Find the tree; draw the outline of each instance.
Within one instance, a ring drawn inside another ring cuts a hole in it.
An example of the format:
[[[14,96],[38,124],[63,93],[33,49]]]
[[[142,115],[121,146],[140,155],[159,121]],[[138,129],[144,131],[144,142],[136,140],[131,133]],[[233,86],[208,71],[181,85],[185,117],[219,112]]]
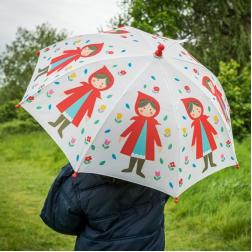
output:
[[[227,62],[231,59],[235,59],[242,69],[250,59],[250,1],[246,0],[188,0],[124,0],[120,3],[124,6],[123,13],[111,20],[111,25],[116,27],[116,24],[126,24],[153,33],[158,33],[164,36],[175,38],[188,38],[190,42],[184,45],[193,55],[205,65],[209,67],[213,72],[217,73],[220,60],[221,61]]]
[[[31,78],[34,69],[37,61],[36,51],[46,47],[47,46],[63,39],[66,38],[66,31],[61,31],[59,32],[55,29],[51,27],[47,24],[43,24],[36,27],[35,31],[30,31],[24,28],[18,28],[16,35],[16,39],[10,44],[6,46],[6,50],[0,57],[0,70],[3,76],[1,80],[0,97],[0,105],[9,100],[17,99],[21,99]]]

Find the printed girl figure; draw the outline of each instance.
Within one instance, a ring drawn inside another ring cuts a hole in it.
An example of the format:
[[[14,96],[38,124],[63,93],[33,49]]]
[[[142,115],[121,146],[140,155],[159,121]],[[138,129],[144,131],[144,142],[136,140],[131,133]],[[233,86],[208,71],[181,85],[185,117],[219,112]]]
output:
[[[58,109],[62,114],[59,116],[55,122],[48,122],[51,126],[55,127],[61,124],[58,130],[59,135],[62,139],[63,135],[62,132],[71,122],[74,126],[78,127],[80,123],[85,115],[87,116],[86,121],[91,118],[95,103],[97,98],[102,98],[100,92],[108,89],[113,85],[114,81],[113,76],[108,69],[104,66],[89,76],[88,82],[81,82],[82,85],[71,89],[65,90],[64,93],[69,96],[56,105]]]
[[[72,62],[77,60],[82,57],[84,58],[93,56],[98,54],[102,49],[104,44],[102,43],[98,43],[100,44],[90,44],[83,47],[82,48],[78,47],[76,49],[72,50],[67,50],[63,51],[63,54],[52,59],[49,65],[44,68],[38,70],[38,74],[35,78],[34,81],[35,81],[41,76],[45,74],[48,76],[53,73],[57,71],[59,71],[68,65]]]
[[[130,156],[129,167],[121,171],[124,172],[132,172],[135,165],[137,162],[137,167],[136,174],[144,178],[146,177],[142,172],[142,168],[144,164],[145,160],[154,160],[154,148],[157,144],[159,151],[161,151],[161,143],[159,135],[156,126],[161,124],[154,118],[160,113],[160,107],[158,101],[152,97],[141,92],[138,92],[138,96],[135,105],[135,111],[137,115],[130,119],[134,121],[120,136],[120,141],[128,137],[122,149],[121,148],[121,153]]]
[[[210,163],[211,167],[215,167],[217,165],[213,161],[213,157],[212,152],[217,149],[214,137],[217,133],[213,126],[212,126],[208,120],[208,116],[204,114],[203,105],[198,99],[194,98],[186,98],[182,99],[188,115],[193,121],[192,124],[193,129],[192,146],[196,145],[196,159],[204,157],[204,162],[205,166],[202,173],[208,169],[208,158]]]
[[[229,122],[229,118],[227,114],[226,106],[224,102],[222,97],[222,93],[220,91],[217,87],[208,76],[204,76],[202,80],[202,84],[211,94],[215,96],[218,103],[221,108],[223,114],[227,122]]]

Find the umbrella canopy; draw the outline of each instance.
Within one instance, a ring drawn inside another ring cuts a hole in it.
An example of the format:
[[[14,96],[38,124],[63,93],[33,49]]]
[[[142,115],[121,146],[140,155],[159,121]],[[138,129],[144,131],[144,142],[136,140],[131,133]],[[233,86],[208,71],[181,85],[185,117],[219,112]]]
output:
[[[231,127],[229,106],[224,91],[216,76],[189,54],[181,45],[180,41],[152,35],[131,27],[123,27],[115,30],[70,38],[41,50],[38,62],[30,83],[20,105],[34,117],[55,141],[65,154],[76,172],[83,172],[101,174],[141,184],[164,192],[174,197],[178,196],[188,188],[205,177],[226,167],[237,164]]]

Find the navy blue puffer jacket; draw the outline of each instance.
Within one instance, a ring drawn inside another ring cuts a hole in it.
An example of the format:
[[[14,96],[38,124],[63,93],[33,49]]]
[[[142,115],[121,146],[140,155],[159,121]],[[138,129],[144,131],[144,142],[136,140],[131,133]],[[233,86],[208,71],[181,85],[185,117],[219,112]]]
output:
[[[69,163],[61,171],[55,180],[49,192],[40,215],[43,221],[50,227],[58,232],[77,236],[75,250],[164,250],[164,206],[168,198],[168,196],[156,190],[132,183],[127,182],[117,183],[110,183],[105,176],[83,173],[78,174],[76,178],[72,177],[73,169]]]

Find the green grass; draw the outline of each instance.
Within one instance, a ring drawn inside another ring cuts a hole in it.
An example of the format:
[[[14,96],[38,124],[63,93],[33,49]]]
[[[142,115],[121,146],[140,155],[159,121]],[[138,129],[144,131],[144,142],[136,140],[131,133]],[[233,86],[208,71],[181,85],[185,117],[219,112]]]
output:
[[[35,132],[27,135],[8,135],[0,140],[0,246],[0,250],[73,250],[75,237],[58,234],[47,227],[38,216],[49,188],[59,170],[66,162],[65,157],[52,140],[45,133]],[[166,250],[250,250],[250,138],[246,138],[241,144],[236,144],[237,157],[241,165],[241,170],[229,168],[211,176],[193,186],[180,197],[180,201],[177,205],[170,199],[165,209],[166,217]]]

